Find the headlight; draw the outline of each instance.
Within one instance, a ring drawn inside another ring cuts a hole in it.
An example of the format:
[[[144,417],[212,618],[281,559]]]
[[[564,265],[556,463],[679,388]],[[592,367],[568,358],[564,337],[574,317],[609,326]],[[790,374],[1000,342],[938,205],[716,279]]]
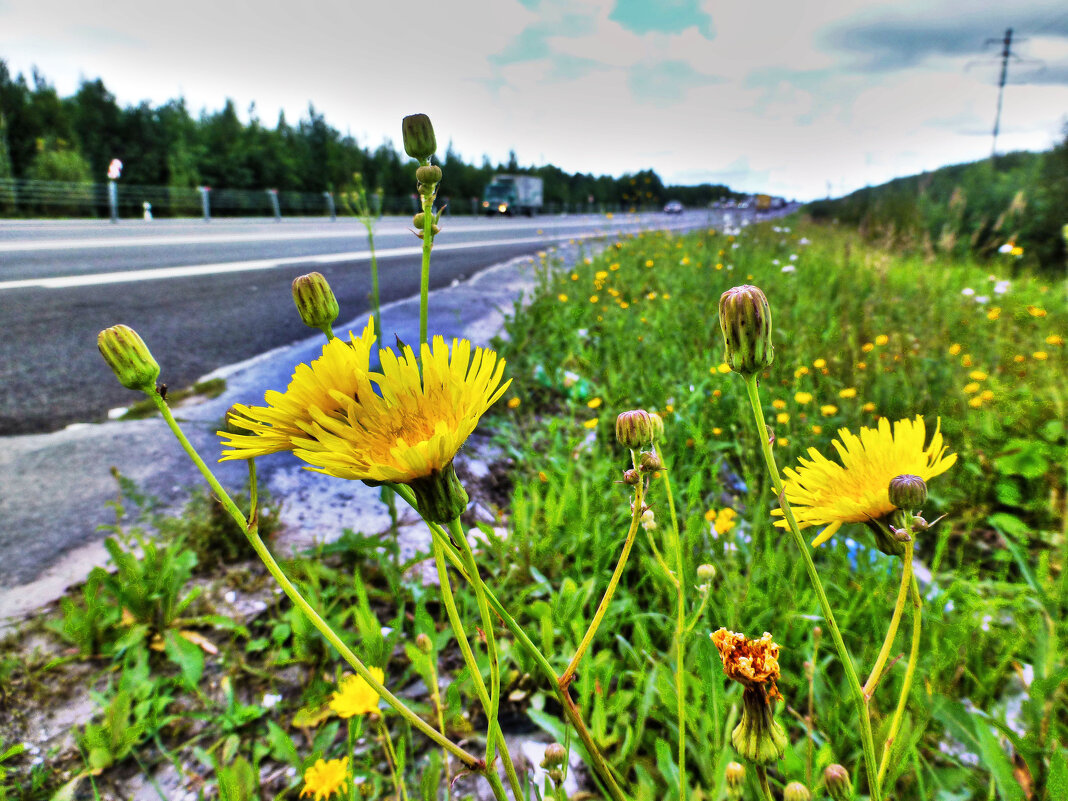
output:
[[[503,203],[498,206],[498,210],[501,214],[506,212],[508,207],[507,204]]]

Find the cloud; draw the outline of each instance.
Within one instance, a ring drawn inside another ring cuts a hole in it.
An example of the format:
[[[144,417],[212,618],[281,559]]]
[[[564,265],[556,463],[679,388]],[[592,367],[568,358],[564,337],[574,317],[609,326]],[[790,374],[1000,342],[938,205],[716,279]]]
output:
[[[659,0],[653,4],[646,0],[617,0],[615,7],[608,17],[625,28],[637,34],[658,33],[680,33],[691,27],[695,27],[707,39],[712,40],[715,34],[712,18],[698,6],[698,0]]]
[[[653,64],[636,64],[628,72],[628,85],[634,98],[640,102],[659,106],[672,105],[685,100],[689,89],[721,82],[721,78],[704,74],[694,69],[689,62],[678,60],[666,60]]]
[[[581,37],[592,33],[594,27],[592,19],[588,15],[569,13],[548,22],[534,24],[523,29],[502,51],[488,56],[488,60],[495,65],[501,66],[552,57],[553,51],[550,45],[550,39],[556,37]]]

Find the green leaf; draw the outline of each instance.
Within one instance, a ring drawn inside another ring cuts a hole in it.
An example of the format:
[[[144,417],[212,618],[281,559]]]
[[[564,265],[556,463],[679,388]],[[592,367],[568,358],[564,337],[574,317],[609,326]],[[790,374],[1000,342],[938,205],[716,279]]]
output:
[[[1017,475],[1030,479],[1036,479],[1044,476],[1051,466],[1045,456],[1045,445],[1038,441],[1019,439],[1015,439],[1007,443],[1005,450],[995,461],[995,465],[1000,472],[1012,475]]]
[[[165,652],[168,658],[179,666],[183,679],[190,690],[195,690],[203,673],[204,661],[204,655],[200,647],[189,641],[173,630],[167,630],[165,637]]]
[[[1050,771],[1047,782],[1047,798],[1051,800],[1068,798],[1068,750],[1060,749],[1055,749],[1051,761]]]
[[[286,732],[275,721],[268,721],[267,741],[271,749],[272,758],[280,762],[285,762],[299,769],[301,765],[301,760],[291,736]]]

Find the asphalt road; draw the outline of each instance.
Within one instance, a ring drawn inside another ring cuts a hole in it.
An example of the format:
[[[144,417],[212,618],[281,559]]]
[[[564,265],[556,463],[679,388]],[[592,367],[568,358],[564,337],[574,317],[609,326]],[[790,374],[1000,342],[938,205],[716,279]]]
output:
[[[370,308],[370,275],[366,231],[359,222],[292,219],[281,222],[257,220],[151,221],[0,222],[0,435],[50,432],[72,423],[104,420],[109,409],[131,403],[131,393],[118,385],[96,350],[96,335],[101,329],[122,322],[138,330],[162,366],[161,380],[173,389],[187,386],[213,370],[308,336],[288,299],[293,277],[317,269],[330,280],[346,320]],[[494,264],[568,240],[657,227],[693,228],[716,223],[706,211],[678,215],[542,217],[533,220],[446,218],[435,244],[431,287],[446,286]],[[375,236],[383,304],[419,293],[419,240],[409,231],[407,218],[387,218],[379,222]]]

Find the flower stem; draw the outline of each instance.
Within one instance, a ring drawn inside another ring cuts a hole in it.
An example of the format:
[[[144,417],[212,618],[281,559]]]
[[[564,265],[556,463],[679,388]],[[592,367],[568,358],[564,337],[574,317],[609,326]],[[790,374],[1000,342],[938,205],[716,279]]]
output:
[[[379,714],[379,724],[383,739],[383,742],[386,753],[387,762],[394,784],[397,789],[398,795],[401,801],[408,801],[408,796],[405,783],[403,777],[399,775],[396,769],[397,759],[390,732],[386,725],[383,717]]]
[[[801,534],[784,489],[769,441],[755,374],[744,376],[756,427],[757,438],[760,443],[766,465],[779,498],[780,504],[795,543],[800,553],[813,588],[828,626],[854,702],[858,716],[871,801],[881,801],[882,797],[876,762],[873,736],[865,698],[850,655],[842,637],[806,542]]]
[[[175,420],[169,408],[158,392],[151,392],[150,395],[166,423],[225,508],[243,530],[250,543],[272,576],[290,599],[305,615],[311,623],[361,677],[395,710],[414,727],[458,758],[471,770],[481,772],[485,766],[479,758],[469,753],[439,733],[376,680],[366,667],[306,600],[283,572],[259,536],[255,520],[249,522],[193,447]]]
[[[878,776],[880,783],[885,776],[889,766],[889,761],[894,741],[900,729],[904,711],[907,704],[918,660],[922,622],[922,601],[915,575],[912,575],[911,586],[913,629],[909,660],[897,707],[886,740],[880,763]],[[911,559],[913,543],[909,542],[906,546],[906,558]],[[911,536],[911,525],[907,522],[906,527]]]
[[[428,300],[431,252],[433,244],[433,202],[436,190],[422,196],[423,226],[421,279],[420,284],[420,342],[428,342]]]
[[[579,662],[589,646],[606,612],[627,562],[632,547],[642,514],[644,491],[644,481],[640,481],[635,487],[631,524],[619,560],[593,619],[569,664],[559,679],[559,685],[566,689],[572,681]]]
[[[766,801],[776,801],[769,785],[766,769],[763,765],[756,765],[755,770],[757,775],[762,797]]]
[[[899,626],[913,573],[913,544],[910,542],[905,545],[906,551],[903,557],[903,565],[901,581],[895,606],[886,637],[871,673],[863,689],[866,701],[870,700],[879,681],[892,648]]]
[[[685,660],[684,642],[686,634],[683,547],[670,480],[670,474],[659,446],[654,445],[658,460],[666,467],[661,471],[668,502],[676,555],[676,572],[675,579],[677,612],[676,619],[676,680],[678,737],[679,799],[685,801],[686,793],[685,747],[686,743],[685,678],[684,664]]]

